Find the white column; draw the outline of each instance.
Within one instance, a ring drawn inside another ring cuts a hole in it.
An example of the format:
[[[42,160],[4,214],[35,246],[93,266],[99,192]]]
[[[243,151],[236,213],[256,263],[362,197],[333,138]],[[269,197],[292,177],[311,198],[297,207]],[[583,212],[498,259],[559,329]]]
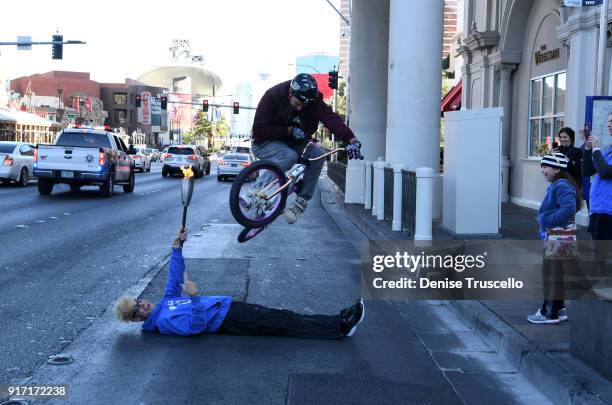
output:
[[[390,6],[388,87],[386,161],[395,164],[404,164],[410,169],[421,167],[434,168],[435,174],[434,182],[439,185],[441,181],[439,172],[440,109],[442,46],[444,15],[444,0],[417,1],[391,0]],[[434,187],[434,213],[435,218],[442,216],[442,198],[441,187]]]
[[[374,171],[374,191],[373,200],[372,215],[376,216],[378,220],[384,220],[384,172],[385,162],[381,159],[380,159],[373,163]]]
[[[511,75],[515,65],[509,65],[505,64],[500,66],[499,70],[500,76],[500,83],[499,104],[504,110],[504,114],[502,128],[502,174],[500,195],[502,203],[511,201],[509,197],[510,149],[510,140],[511,136],[510,132],[512,116],[511,112],[512,110]]]
[[[350,94],[349,106],[350,110],[350,126],[362,143],[362,152],[365,157],[372,160],[380,156],[384,157],[387,109],[387,79],[389,28],[389,0],[352,0],[351,27],[351,43],[349,68]],[[347,173],[345,199],[346,203],[361,203],[365,180],[362,168],[356,168],[360,163],[352,160],[348,166]]]
[[[373,166],[373,162],[369,161],[366,161],[365,166],[365,195],[364,208],[370,210],[368,209],[372,209],[373,204],[372,197],[372,186]]]
[[[393,190],[393,197],[394,195],[393,207],[392,230],[395,231],[402,231],[402,222],[401,220],[403,196],[402,191],[402,170],[405,165],[397,164],[393,166],[394,177]]]
[[[408,168],[425,167],[435,168],[436,175],[439,171],[440,108],[442,48],[444,16],[444,0],[417,1],[391,0],[390,4],[388,88],[386,161],[395,164],[405,164]]]
[[[417,186],[416,203],[415,233],[414,240],[432,240],[432,219],[433,197],[433,192],[434,170],[427,167],[421,167],[416,169]]]

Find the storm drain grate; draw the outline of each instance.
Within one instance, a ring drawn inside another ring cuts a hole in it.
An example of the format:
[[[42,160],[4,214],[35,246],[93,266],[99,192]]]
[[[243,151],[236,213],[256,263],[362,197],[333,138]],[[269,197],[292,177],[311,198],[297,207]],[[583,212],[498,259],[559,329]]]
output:
[[[287,405],[300,405],[329,403],[338,405],[349,404],[370,404],[374,405],[385,404],[436,404],[435,393],[429,388],[422,385],[397,382],[383,379],[375,376],[365,375],[325,374],[296,374],[290,376],[287,401]]]
[[[48,364],[55,365],[65,365],[74,362],[74,358],[72,356],[63,354],[58,354],[60,355],[54,355],[49,357],[47,361]]]

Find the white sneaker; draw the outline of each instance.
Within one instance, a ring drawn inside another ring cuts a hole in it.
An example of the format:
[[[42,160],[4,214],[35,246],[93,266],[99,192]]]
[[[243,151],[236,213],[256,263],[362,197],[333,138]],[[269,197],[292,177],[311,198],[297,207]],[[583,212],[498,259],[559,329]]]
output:
[[[560,319],[552,319],[542,314],[540,309],[538,309],[536,313],[533,315],[529,315],[527,318],[528,321],[535,324],[558,324],[560,323]]]
[[[565,308],[561,308],[558,312],[558,317],[560,322],[564,322],[568,321],[568,318],[566,308],[564,307]]]
[[[292,224],[296,222],[298,218],[305,210],[307,206],[307,201],[301,197],[297,197],[295,201],[291,207],[287,209],[285,209],[284,213],[285,219],[287,223]]]

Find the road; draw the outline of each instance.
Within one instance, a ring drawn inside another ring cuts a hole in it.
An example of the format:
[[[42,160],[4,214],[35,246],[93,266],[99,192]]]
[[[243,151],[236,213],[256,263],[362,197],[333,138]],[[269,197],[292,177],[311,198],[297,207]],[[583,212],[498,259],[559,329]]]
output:
[[[134,194],[124,194],[120,186],[115,188],[115,195],[108,199],[100,197],[96,187],[85,187],[78,193],[71,193],[67,185],[56,185],[51,196],[39,196],[35,182],[24,188],[6,184],[0,185],[0,322],[0,381],[17,381],[28,376],[51,355],[58,353],[95,320],[107,307],[110,302],[138,280],[168,254],[168,246],[181,222],[180,177],[161,178],[161,164],[155,162],[150,173],[137,173]],[[204,221],[215,217],[223,207],[231,183],[218,184],[214,175],[196,180],[189,217]]]

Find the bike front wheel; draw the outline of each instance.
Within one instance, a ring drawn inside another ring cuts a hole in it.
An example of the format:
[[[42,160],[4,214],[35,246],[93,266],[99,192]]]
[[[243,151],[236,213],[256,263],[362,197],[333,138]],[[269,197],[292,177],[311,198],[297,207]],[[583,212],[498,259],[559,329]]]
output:
[[[266,228],[244,228],[240,233],[237,238],[238,242],[240,243],[244,243],[257,235]]]
[[[287,181],[284,171],[275,163],[270,161],[262,160],[254,163],[241,171],[232,184],[229,203],[231,212],[236,221],[246,228],[262,228],[271,223],[283,212],[288,195],[288,188],[280,190]]]

